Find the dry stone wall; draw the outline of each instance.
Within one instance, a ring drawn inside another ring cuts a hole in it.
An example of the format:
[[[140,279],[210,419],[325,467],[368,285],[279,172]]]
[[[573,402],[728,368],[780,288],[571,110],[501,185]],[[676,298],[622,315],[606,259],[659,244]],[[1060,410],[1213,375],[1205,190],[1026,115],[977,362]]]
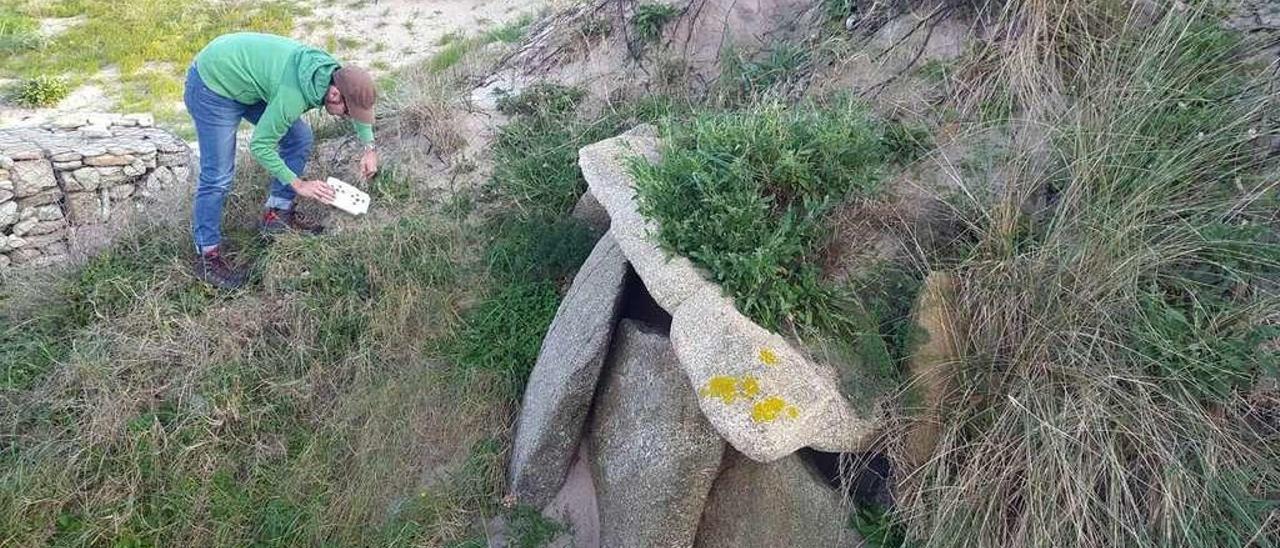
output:
[[[60,262],[97,251],[109,243],[110,237],[128,224],[136,212],[167,192],[192,185],[191,150],[181,138],[156,127],[150,115],[89,115],[63,119],[41,127],[0,129],[0,268],[35,267]]]

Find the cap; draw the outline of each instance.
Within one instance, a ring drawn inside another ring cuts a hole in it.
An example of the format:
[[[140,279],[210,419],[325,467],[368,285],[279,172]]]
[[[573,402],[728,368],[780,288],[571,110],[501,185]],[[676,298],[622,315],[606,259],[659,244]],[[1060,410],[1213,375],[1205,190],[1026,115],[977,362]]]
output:
[[[333,84],[342,94],[349,116],[358,121],[372,125],[374,121],[374,106],[376,99],[375,85],[372,76],[366,71],[356,66],[344,66],[335,71],[333,75]]]

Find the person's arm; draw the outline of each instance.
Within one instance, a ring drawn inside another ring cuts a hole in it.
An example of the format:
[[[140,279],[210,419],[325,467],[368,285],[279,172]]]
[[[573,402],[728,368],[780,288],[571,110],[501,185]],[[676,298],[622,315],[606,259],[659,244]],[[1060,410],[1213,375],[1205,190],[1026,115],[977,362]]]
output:
[[[288,99],[278,98],[270,101],[255,126],[249,146],[251,153],[260,165],[281,182],[291,184],[299,178],[285,163],[278,151],[279,142],[302,113],[295,111],[297,107],[292,108]]]
[[[372,126],[359,121],[353,120],[352,123],[358,138],[361,142],[363,146],[363,151],[359,164],[361,177],[366,180],[374,176],[378,170],[378,157],[374,146],[374,142]]]

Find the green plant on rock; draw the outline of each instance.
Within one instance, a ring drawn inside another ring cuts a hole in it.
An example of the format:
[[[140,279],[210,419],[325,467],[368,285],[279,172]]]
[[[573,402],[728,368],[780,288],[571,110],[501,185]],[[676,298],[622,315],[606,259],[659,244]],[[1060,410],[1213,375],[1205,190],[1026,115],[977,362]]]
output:
[[[12,98],[18,105],[29,107],[47,107],[55,105],[70,94],[70,87],[64,79],[46,75],[41,75],[32,78],[26,79],[18,83],[13,91]]]
[[[657,40],[661,35],[662,29],[668,22],[679,14],[679,10],[673,6],[665,4],[649,3],[636,6],[631,22],[632,28],[641,41],[650,42]]]

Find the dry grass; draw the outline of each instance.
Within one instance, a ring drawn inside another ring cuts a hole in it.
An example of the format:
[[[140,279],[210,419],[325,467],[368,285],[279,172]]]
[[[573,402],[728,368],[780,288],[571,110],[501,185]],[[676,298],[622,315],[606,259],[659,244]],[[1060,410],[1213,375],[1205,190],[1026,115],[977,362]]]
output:
[[[1259,375],[1274,365],[1274,353],[1262,346],[1280,306],[1271,283],[1280,265],[1273,230],[1275,183],[1255,153],[1255,135],[1272,133],[1264,118],[1276,99],[1243,62],[1250,46],[1195,8],[1168,11],[1156,21],[1129,2],[1025,2],[1008,3],[1001,17],[1019,32],[1001,37],[1004,56],[992,82],[1016,100],[1028,131],[994,194],[989,181],[965,179],[961,194],[972,201],[958,206],[974,236],[968,256],[932,266],[955,271],[960,282],[954,322],[964,327],[956,360],[956,390],[946,399],[941,438],[931,460],[908,477],[902,489],[900,515],[911,537],[928,546],[1274,546],[1277,526],[1272,498],[1280,485],[1280,436],[1251,424],[1245,395]]]

